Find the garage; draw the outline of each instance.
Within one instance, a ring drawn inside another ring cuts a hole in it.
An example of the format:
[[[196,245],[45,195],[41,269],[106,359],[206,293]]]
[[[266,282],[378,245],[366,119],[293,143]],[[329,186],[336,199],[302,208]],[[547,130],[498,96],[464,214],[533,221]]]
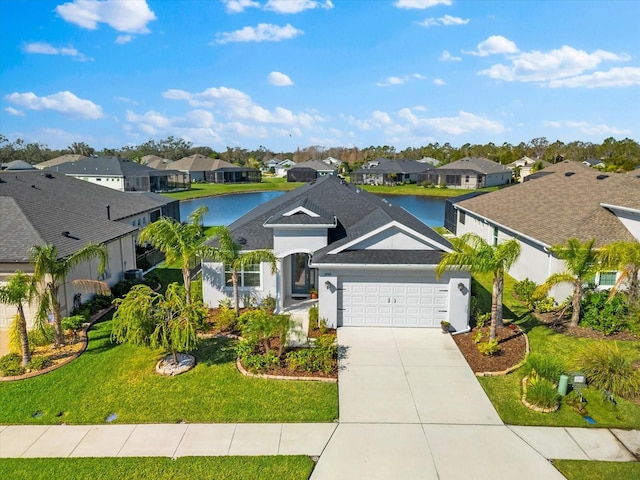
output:
[[[352,277],[344,279],[338,293],[339,326],[417,327],[439,327],[440,321],[448,319],[449,285],[434,283],[434,278],[406,277],[387,277],[373,279],[364,277]]]

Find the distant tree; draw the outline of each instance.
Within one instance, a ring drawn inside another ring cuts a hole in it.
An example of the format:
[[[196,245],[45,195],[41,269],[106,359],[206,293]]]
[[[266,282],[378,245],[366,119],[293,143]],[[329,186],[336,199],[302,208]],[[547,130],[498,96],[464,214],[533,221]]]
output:
[[[272,272],[276,271],[277,263],[277,259],[271,250],[261,249],[243,252],[241,244],[235,241],[230,230],[225,226],[218,226],[213,229],[214,238],[218,240],[218,247],[214,247],[210,251],[206,252],[207,257],[215,261],[224,263],[225,269],[231,269],[231,279],[233,290],[233,299],[236,315],[239,315],[239,295],[238,274],[245,267],[266,262],[270,265]]]
[[[26,367],[30,361],[31,355],[30,351],[26,319],[24,309],[24,304],[29,303],[33,293],[33,282],[30,276],[20,271],[17,271],[7,279],[7,283],[0,287],[0,303],[13,306],[17,311],[15,322],[20,340],[22,360],[22,367]]]
[[[74,142],[66,149],[66,153],[73,154],[81,155],[87,157],[91,156],[95,153],[95,149],[90,146],[84,142]]]
[[[504,274],[517,260],[521,251],[520,243],[515,238],[495,245],[491,245],[478,235],[473,233],[468,233],[459,237],[455,237],[450,240],[454,248],[453,252],[445,253],[435,270],[438,278],[447,270],[452,269],[462,270],[467,268],[472,273],[489,273],[493,275],[493,281],[491,319],[490,336],[489,341],[493,341],[496,337],[496,327],[503,327],[503,314],[502,303],[504,287]]]
[[[106,266],[108,259],[107,249],[104,245],[89,243],[73,254],[60,259],[55,245],[34,246],[31,250],[31,262],[34,268],[33,277],[37,289],[36,298],[38,305],[36,316],[36,321],[42,325],[48,318],[48,314],[52,313],[55,332],[55,346],[64,345],[64,335],[61,323],[62,318],[59,297],[59,289],[73,269],[80,264],[96,258],[99,260],[98,272],[102,273]],[[88,280],[76,280],[74,283],[84,289],[99,293],[109,293],[109,287],[104,282]]]

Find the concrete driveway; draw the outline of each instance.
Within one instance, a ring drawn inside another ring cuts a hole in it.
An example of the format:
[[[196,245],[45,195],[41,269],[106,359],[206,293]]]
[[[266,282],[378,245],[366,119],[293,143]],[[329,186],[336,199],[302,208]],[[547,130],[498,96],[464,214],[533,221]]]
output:
[[[339,383],[340,422],[312,474],[311,480],[346,479],[437,479],[441,480],[515,478],[521,480],[564,479],[546,459],[503,424],[451,337],[433,329],[343,327],[338,330],[338,340],[344,355],[340,362]]]

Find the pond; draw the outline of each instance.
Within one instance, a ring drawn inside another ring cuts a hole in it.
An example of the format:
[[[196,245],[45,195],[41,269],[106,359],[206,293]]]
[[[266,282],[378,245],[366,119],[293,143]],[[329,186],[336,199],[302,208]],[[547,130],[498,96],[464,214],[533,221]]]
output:
[[[208,206],[209,211],[203,220],[206,226],[219,225],[228,225],[257,206],[276,198],[285,193],[281,191],[271,191],[267,192],[259,192],[207,197],[179,202],[181,219],[185,222],[193,210],[202,205]],[[428,226],[437,227],[444,225],[445,198],[405,195],[396,196],[381,196],[391,203],[404,208]]]

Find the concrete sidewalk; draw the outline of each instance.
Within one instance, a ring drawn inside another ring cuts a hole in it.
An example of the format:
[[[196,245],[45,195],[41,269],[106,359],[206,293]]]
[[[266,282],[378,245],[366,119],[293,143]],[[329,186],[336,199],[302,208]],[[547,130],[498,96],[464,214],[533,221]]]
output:
[[[232,456],[283,455],[305,455],[316,457],[321,454],[337,426],[333,423],[293,424],[266,424],[174,424],[51,426],[0,426],[0,458],[19,457],[25,458],[42,457],[112,457],[151,456],[175,457],[188,456]]]

